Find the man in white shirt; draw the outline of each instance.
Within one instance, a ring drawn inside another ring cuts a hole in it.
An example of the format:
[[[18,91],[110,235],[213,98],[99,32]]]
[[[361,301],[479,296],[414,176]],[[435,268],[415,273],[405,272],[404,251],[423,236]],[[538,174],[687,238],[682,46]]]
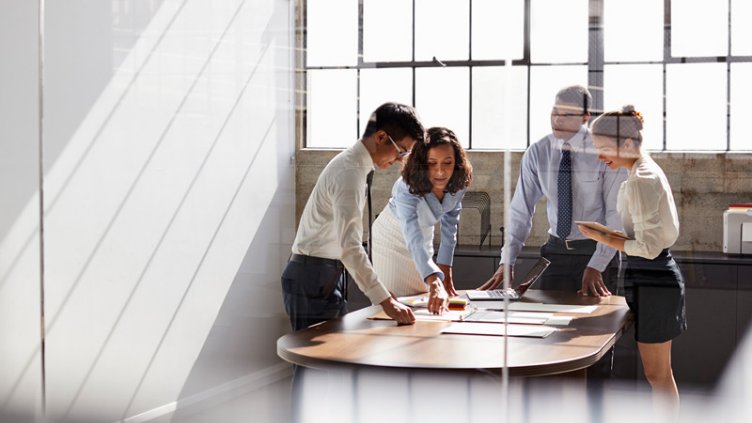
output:
[[[557,93],[551,115],[552,133],[530,146],[523,156],[520,167],[520,175],[510,207],[510,242],[502,248],[502,262],[496,272],[480,289],[493,289],[502,284],[505,254],[508,249],[507,264],[510,268],[511,279],[514,280],[514,263],[531,231],[535,205],[542,196],[547,199],[547,216],[549,224],[549,241],[541,247],[541,255],[552,262],[541,279],[540,288],[545,289],[576,291],[583,295],[605,296],[611,294],[602,274],[616,255],[614,249],[584,237],[573,221],[595,221],[617,229],[621,229],[621,221],[616,210],[616,199],[620,185],[626,178],[626,171],[608,169],[595,154],[590,132],[585,125],[590,117],[589,108],[593,98],[586,87],[575,85],[564,88]]]
[[[425,130],[412,107],[387,102],[374,111],[360,140],[331,160],[320,175],[303,211],[289,261],[281,277],[285,305],[293,330],[297,331],[319,322],[340,316],[348,312],[344,294],[344,269],[348,271],[361,291],[375,304],[380,304],[386,314],[400,324],[413,324],[416,318],[410,309],[397,301],[378,279],[362,245],[363,213],[366,202],[367,175],[375,168],[385,169],[406,157],[415,142],[423,142]]]

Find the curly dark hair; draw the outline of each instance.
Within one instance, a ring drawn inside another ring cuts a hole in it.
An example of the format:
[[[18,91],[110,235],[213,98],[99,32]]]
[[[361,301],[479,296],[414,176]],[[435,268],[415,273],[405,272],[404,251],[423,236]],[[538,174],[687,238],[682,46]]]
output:
[[[435,147],[446,144],[451,144],[454,150],[455,162],[453,174],[447,186],[447,191],[453,194],[467,187],[472,180],[472,167],[465,152],[453,131],[442,127],[432,127],[427,130],[426,134],[427,138],[425,142],[417,142],[414,146],[403,167],[401,174],[411,193],[415,195],[424,195],[432,191],[433,186],[430,181],[428,173],[428,151]]]

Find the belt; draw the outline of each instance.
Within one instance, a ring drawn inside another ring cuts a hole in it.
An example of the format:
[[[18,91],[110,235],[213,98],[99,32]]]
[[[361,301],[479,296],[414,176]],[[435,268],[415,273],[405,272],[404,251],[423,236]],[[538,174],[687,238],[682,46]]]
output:
[[[568,239],[564,240],[553,235],[550,234],[548,242],[554,244],[558,245],[563,246],[568,250],[574,250],[580,248],[592,246],[592,245],[597,242],[591,239],[570,240]]]
[[[289,261],[295,262],[303,264],[311,264],[328,266],[335,267],[343,270],[344,266],[340,260],[323,258],[317,257],[298,254],[293,253],[290,258]]]

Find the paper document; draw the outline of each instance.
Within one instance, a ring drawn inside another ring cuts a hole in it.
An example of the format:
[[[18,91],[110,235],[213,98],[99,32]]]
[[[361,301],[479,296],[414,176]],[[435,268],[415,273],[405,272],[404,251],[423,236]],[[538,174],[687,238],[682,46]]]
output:
[[[470,309],[466,310],[452,310],[446,311],[439,315],[429,312],[427,308],[419,308],[417,309],[413,309],[413,313],[416,319],[416,320],[427,321],[463,321],[466,315],[472,314],[474,310]],[[372,320],[393,320],[381,310],[368,318]]]
[[[547,326],[529,325],[518,325],[508,324],[508,325],[466,322],[454,323],[447,327],[442,329],[442,333],[449,334],[489,335],[496,336],[510,336],[525,337],[544,338],[557,330]]]
[[[575,221],[576,224],[582,225],[590,229],[600,232],[604,234],[608,234],[612,236],[627,240],[630,239],[622,232],[611,229],[600,223],[591,221]]]
[[[543,312],[556,313],[561,312],[570,313],[589,314],[596,310],[598,306],[592,305],[588,306],[574,305],[550,304],[517,302],[509,303],[509,311],[520,311]],[[504,301],[485,301],[476,303],[473,305],[481,306],[486,309],[495,310],[504,310]]]
[[[543,325],[554,315],[551,313],[534,313],[510,311],[508,314],[508,318],[505,319],[505,312],[501,311],[479,309],[464,317],[464,322],[501,323],[505,322],[512,324],[522,324]]]

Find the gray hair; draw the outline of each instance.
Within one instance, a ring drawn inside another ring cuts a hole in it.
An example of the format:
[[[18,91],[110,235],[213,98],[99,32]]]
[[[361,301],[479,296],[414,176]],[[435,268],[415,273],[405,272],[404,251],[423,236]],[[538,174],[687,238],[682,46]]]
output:
[[[592,97],[588,89],[581,85],[573,85],[561,89],[556,95],[555,100],[555,104],[563,104],[575,106],[582,111],[582,114],[586,114],[590,112],[590,108],[592,104]]]

